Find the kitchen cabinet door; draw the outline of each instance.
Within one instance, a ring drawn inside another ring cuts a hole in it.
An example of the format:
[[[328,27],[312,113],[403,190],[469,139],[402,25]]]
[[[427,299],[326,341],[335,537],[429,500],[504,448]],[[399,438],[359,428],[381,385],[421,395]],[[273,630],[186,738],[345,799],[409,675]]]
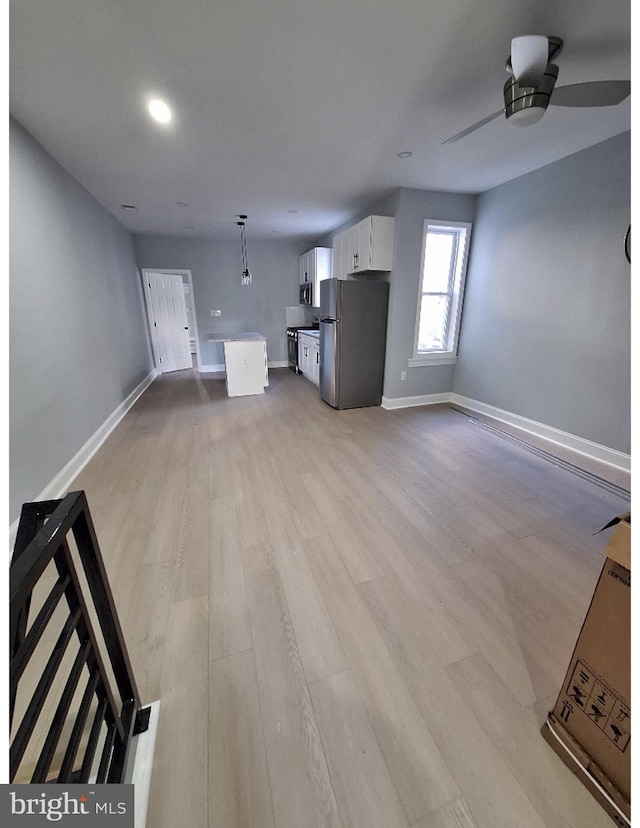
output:
[[[368,246],[367,267],[372,270],[391,271],[393,264],[393,256],[395,221],[393,217],[371,216],[371,223],[368,229]]]
[[[333,275],[335,278],[342,279],[346,278],[346,263],[344,259],[345,234],[341,233],[334,237],[333,244],[332,267]]]
[[[370,261],[371,239],[371,223],[370,219],[366,219],[353,227],[349,234],[349,249],[350,253],[349,262],[349,272],[352,273],[369,269]]]
[[[311,364],[311,375],[310,377],[315,384],[319,386],[320,364],[320,353],[319,342],[310,350]]]
[[[320,300],[320,282],[331,277],[332,271],[332,248],[316,247],[304,254],[300,258],[300,283],[310,281],[313,285],[313,305],[319,308]]]
[[[301,256],[300,255],[299,264],[299,268],[300,274],[299,278],[300,284],[309,281],[313,281],[313,276],[309,277],[311,272],[313,264],[312,251],[309,251]]]
[[[298,345],[298,359],[299,369],[305,377],[315,384],[319,386],[319,365],[320,361],[319,352],[319,342],[317,338],[299,334]]]
[[[309,345],[307,337],[300,334],[298,338],[298,365],[301,372],[306,376],[309,374],[310,368]]]
[[[320,288],[321,282],[331,277],[332,273],[332,248],[315,248],[315,259],[313,297],[313,306],[320,307]]]

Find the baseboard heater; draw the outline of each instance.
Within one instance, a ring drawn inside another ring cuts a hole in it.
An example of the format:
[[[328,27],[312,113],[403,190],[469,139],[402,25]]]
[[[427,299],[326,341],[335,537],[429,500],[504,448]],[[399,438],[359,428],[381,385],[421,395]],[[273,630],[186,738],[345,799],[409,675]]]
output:
[[[451,405],[451,409],[467,417],[470,423],[524,449],[529,452],[583,479],[600,487],[609,493],[617,496],[629,502],[630,498],[630,492],[624,488],[608,481],[593,473],[584,470],[579,467],[529,443],[481,420],[464,410]]]

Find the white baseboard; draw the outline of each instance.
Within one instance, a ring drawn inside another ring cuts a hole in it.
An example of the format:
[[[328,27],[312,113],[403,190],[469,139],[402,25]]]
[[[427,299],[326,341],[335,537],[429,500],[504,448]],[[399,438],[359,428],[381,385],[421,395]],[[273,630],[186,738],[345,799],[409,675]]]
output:
[[[551,452],[554,445],[574,452],[590,459],[604,463],[621,472],[630,473],[631,465],[630,455],[547,425],[482,402],[451,392],[410,397],[396,398],[382,397],[382,407],[388,410],[444,403],[451,403],[515,427],[523,432],[545,440],[549,443]]]
[[[224,363],[220,364],[204,364],[200,366],[199,371],[201,373],[225,373],[225,367]]]
[[[160,372],[154,369],[118,406],[74,456],[42,491],[34,498],[34,502],[43,500],[58,499],[64,495],[73,481],[95,454],[111,433]],[[9,546],[12,553],[19,522],[19,517],[10,525]]]
[[[453,393],[449,397],[452,403],[499,421],[513,426],[527,433],[534,435],[551,443],[611,466],[622,471],[629,472],[631,467],[631,460],[630,455],[610,448],[586,439],[485,403],[484,403]]]
[[[392,410],[411,407],[446,403],[451,401],[451,392],[445,392],[443,393],[397,398],[388,398],[383,396],[381,405],[383,409]]]

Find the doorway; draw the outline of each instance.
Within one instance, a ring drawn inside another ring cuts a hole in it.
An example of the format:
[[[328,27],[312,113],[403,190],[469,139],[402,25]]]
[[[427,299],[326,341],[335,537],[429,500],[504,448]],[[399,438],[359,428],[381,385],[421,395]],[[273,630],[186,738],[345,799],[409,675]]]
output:
[[[201,363],[192,275],[190,270],[174,269],[143,268],[142,273],[147,315],[156,369],[163,373],[193,367],[192,340],[195,344],[196,370],[200,370]],[[193,313],[188,316],[185,297],[190,296]]]

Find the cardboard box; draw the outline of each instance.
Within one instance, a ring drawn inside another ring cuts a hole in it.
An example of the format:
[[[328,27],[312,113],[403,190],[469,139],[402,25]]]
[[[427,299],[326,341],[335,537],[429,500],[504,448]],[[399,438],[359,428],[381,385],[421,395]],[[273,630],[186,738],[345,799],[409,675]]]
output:
[[[631,524],[630,513],[615,518],[601,530],[616,526],[604,553],[606,558],[557,700],[542,729],[545,739],[599,801],[619,826],[629,826],[631,790],[630,702],[631,658],[630,646],[631,618]]]

